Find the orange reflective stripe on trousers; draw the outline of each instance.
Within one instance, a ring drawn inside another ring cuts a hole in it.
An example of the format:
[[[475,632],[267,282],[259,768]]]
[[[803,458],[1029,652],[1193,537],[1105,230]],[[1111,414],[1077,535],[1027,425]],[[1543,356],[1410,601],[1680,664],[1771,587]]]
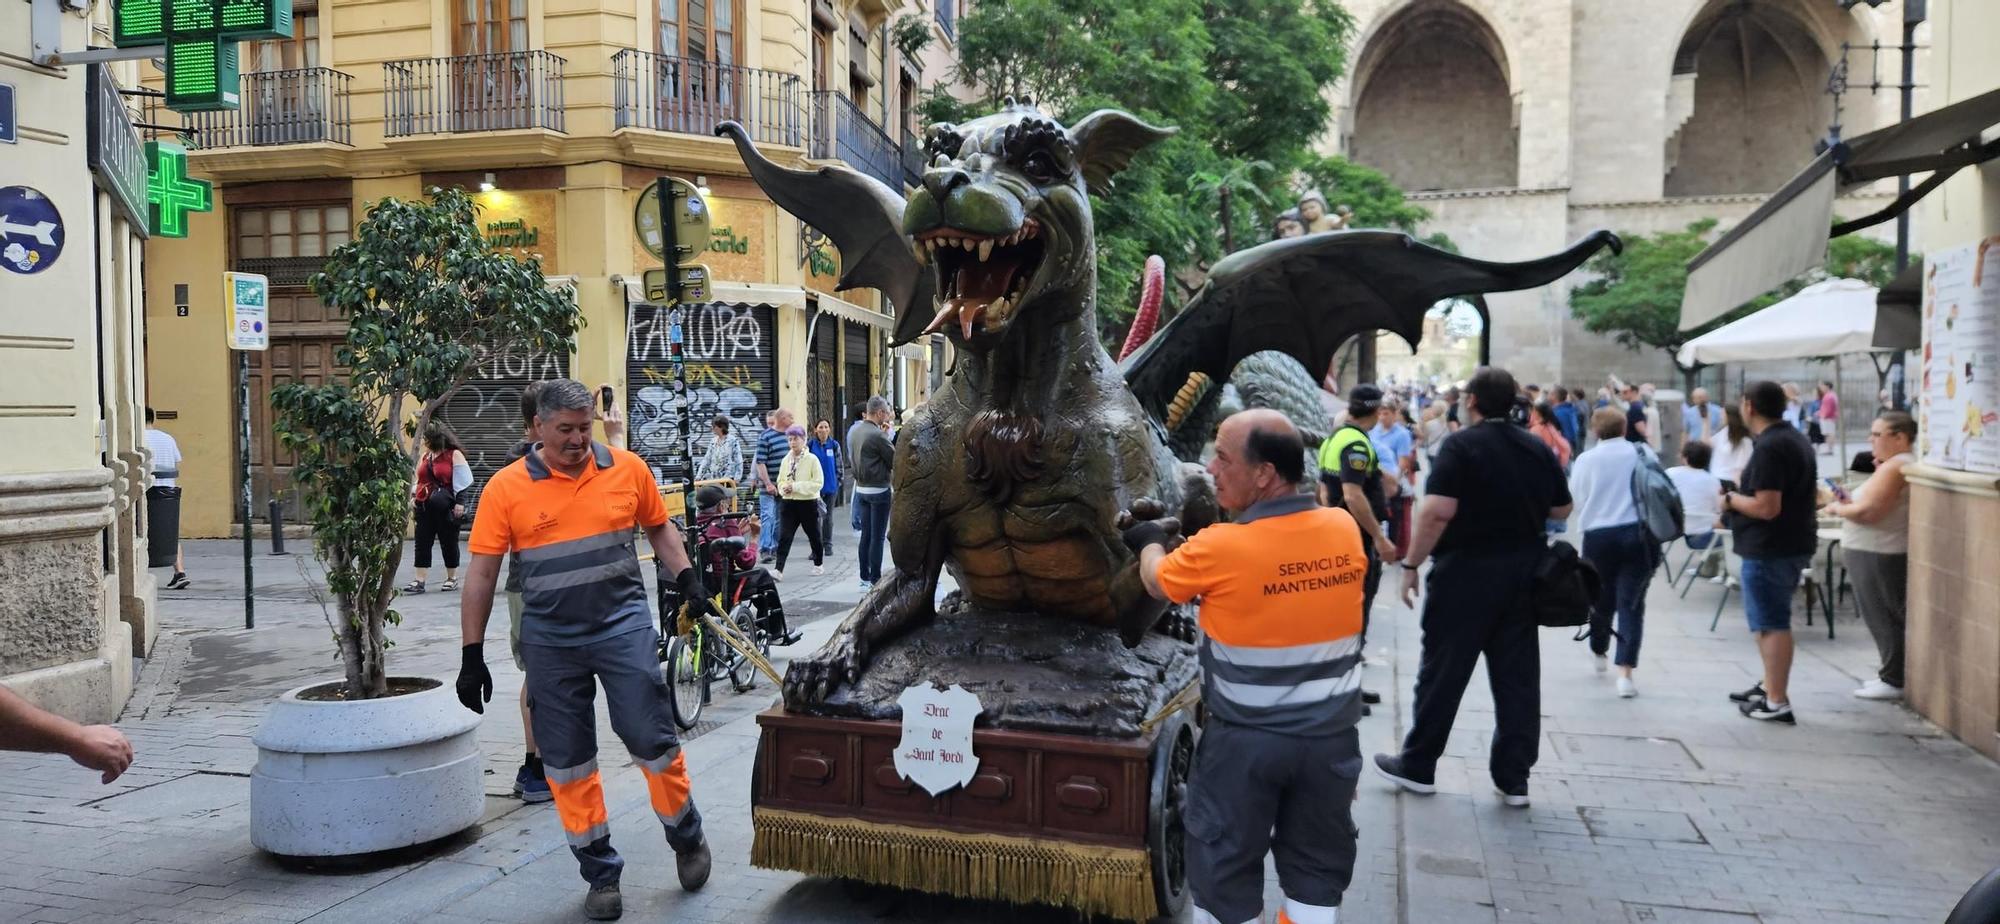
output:
[[[685,760],[680,748],[676,746],[657,759],[637,761],[647,782],[651,804],[658,818],[670,827],[676,823],[686,811],[690,801],[691,781],[686,769]]]
[[[574,846],[585,846],[608,835],[608,815],[603,797],[601,779],[596,760],[592,760],[573,768],[546,768],[545,772],[568,843]]]

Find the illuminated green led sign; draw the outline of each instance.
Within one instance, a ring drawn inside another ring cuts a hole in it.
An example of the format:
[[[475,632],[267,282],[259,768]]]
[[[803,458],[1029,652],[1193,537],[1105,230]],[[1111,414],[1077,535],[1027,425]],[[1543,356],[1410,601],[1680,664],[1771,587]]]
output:
[[[188,235],[187,216],[188,212],[206,212],[212,210],[212,186],[209,182],[187,178],[187,152],[181,145],[164,142],[147,142],[145,148],[149,172],[147,190],[150,231],[154,237],[184,238]]]
[[[292,37],[292,0],[121,0],[114,9],[113,44],[118,47],[166,45],[166,105],[172,110],[184,112],[238,108],[240,79],[239,40]]]

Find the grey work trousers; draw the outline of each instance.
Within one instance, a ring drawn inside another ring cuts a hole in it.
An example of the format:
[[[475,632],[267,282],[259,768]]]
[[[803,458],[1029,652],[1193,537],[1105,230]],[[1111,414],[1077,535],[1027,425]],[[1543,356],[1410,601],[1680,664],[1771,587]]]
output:
[[[1861,615],[1875,642],[1882,662],[1877,676],[1883,682],[1901,689],[1905,685],[1904,658],[1908,558],[1907,554],[1876,553],[1844,548],[1843,557]]]
[[[1295,904],[1323,910],[1337,907],[1352,878],[1358,833],[1350,810],[1362,764],[1357,731],[1351,727],[1326,735],[1301,738],[1209,717],[1205,725],[1188,785],[1186,863],[1195,920],[1233,923],[1257,920],[1262,911],[1264,857],[1270,852],[1289,908]],[[1292,918],[1310,920],[1314,915],[1294,913]]]

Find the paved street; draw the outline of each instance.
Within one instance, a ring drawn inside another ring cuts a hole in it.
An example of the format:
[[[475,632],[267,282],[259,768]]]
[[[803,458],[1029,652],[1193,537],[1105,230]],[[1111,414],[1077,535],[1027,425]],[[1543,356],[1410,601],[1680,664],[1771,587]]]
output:
[[[1798,727],[1760,725],[1738,717],[1722,694],[1748,685],[1759,672],[1734,599],[1713,634],[1707,629],[1720,590],[1700,582],[1684,601],[1655,581],[1636,700],[1615,699],[1609,677],[1593,674],[1584,645],[1553,629],[1543,632],[1543,742],[1529,811],[1500,807],[1483,774],[1492,709],[1476,676],[1432,798],[1399,795],[1373,774],[1363,777],[1357,811],[1364,846],[1343,922],[1937,922],[1969,883],[2000,862],[2000,769],[1902,708],[1850,698],[1875,654],[1849,603],[1840,611],[1837,640],[1802,625],[1794,689]],[[498,689],[480,734],[488,762],[489,812],[480,828],[430,852],[361,868],[291,869],[250,847],[247,831],[251,736],[265,704],[281,692],[340,670],[299,557],[274,558],[258,543],[258,627],[242,629],[239,546],[229,542],[189,543],[191,590],[162,593],[163,633],[120,724],[134,741],[138,762],[110,787],[59,757],[0,754],[0,921],[550,922],[580,920],[581,887],[551,806],[523,806],[507,795],[519,754],[518,674],[504,654],[491,657]],[[1065,914],[862,888],[749,867],[748,776],[757,733],[751,715],[771,701],[768,685],[748,695],[721,694],[686,750],[718,864],[707,890],[682,894],[636,771],[607,760],[606,786],[617,844],[626,857],[626,921],[1061,922]],[[1418,641],[1414,616],[1386,595],[1377,612],[1368,683],[1386,698],[1362,727],[1368,750],[1391,748],[1409,712]],[[393,672],[451,677],[458,663],[457,596],[435,592],[401,601],[404,625],[393,630]],[[856,598],[851,533],[842,532],[826,578],[814,582],[798,564],[782,590],[815,647]]]

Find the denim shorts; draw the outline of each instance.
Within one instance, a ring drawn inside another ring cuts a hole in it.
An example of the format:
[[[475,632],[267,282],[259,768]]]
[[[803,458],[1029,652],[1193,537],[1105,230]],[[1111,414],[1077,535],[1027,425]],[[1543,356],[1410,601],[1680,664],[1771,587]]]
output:
[[[1803,571],[1810,561],[1811,555],[1763,559],[1742,558],[1740,580],[1748,625],[1752,632],[1789,631],[1791,627],[1790,603]]]

